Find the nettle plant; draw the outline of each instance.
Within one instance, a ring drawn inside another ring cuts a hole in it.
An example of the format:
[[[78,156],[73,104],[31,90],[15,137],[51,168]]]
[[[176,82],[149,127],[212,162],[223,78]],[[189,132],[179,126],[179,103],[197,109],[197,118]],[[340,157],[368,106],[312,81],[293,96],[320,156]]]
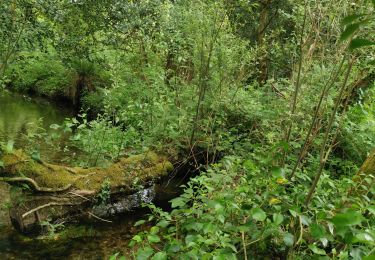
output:
[[[105,164],[129,153],[135,148],[139,146],[139,138],[137,133],[134,128],[124,126],[120,117],[118,116],[111,117],[110,115],[106,114],[100,116],[96,119],[91,121],[87,120],[87,114],[83,114],[75,118],[66,120],[64,127],[65,131],[74,133],[73,134],[70,139],[71,139],[72,144],[82,151],[85,158],[81,163],[84,166],[96,166],[100,164]]]
[[[335,180],[324,174],[311,206],[307,210],[302,204],[307,190],[306,185],[310,178],[306,175],[299,176],[300,180],[305,180],[304,184],[292,186],[279,168],[267,169],[267,167],[259,167],[256,162],[235,157],[226,157],[218,164],[212,165],[208,171],[200,176],[192,179],[185,187],[184,193],[171,201],[173,210],[167,213],[153,205],[149,206],[153,213],[147,220],[155,222],[154,227],[133,237],[130,246],[136,246],[137,250],[134,256],[138,259],[165,259],[172,254],[175,259],[234,259],[238,257],[248,259],[264,259],[262,257],[310,259],[314,256],[337,259],[370,259],[375,245],[375,204],[370,198],[375,193],[369,189],[366,200],[350,195],[347,191],[355,187],[355,182],[348,178]],[[146,221],[142,220],[135,225],[141,225]]]

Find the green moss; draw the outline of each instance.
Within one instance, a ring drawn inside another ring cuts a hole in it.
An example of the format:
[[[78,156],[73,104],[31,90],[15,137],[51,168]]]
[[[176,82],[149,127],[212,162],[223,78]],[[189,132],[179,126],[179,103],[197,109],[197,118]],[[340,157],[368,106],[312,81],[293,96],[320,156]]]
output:
[[[144,154],[136,155],[121,159],[118,163],[113,164],[107,168],[100,168],[98,167],[85,169],[81,168],[68,168],[64,166],[45,164],[30,159],[20,151],[14,154],[4,156],[5,166],[4,172],[9,175],[24,176],[34,179],[40,187],[57,188],[61,188],[71,184],[77,189],[94,191],[98,192],[101,188],[102,184],[106,179],[110,182],[113,189],[121,188],[130,189],[135,179],[139,179],[140,181],[147,182],[165,175],[173,169],[172,165],[164,156],[160,156],[153,152],[148,152]]]

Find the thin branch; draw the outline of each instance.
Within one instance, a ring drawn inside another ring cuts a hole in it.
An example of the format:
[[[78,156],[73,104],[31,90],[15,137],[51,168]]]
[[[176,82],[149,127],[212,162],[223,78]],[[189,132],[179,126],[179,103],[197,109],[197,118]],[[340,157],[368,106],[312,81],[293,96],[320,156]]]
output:
[[[345,56],[343,56],[343,58],[333,78],[329,79],[323,88],[317,107],[316,107],[312,122],[309,129],[303,145],[293,169],[291,174],[291,178],[293,178],[296,172],[303,157],[303,155],[306,151],[310,137],[318,119],[320,110],[321,107],[325,96],[326,96],[330,87],[330,83],[334,84],[334,83],[338,77],[345,60]]]
[[[292,117],[295,113],[297,105],[297,100],[301,85],[301,78],[303,62],[303,42],[305,30],[307,19],[307,1],[305,0],[304,7],[304,15],[301,34],[300,35],[299,52],[300,56],[299,57],[298,72],[296,81],[295,86],[295,88],[291,110],[291,115]],[[285,139],[286,143],[289,143],[292,129],[293,125],[293,120],[290,121],[289,127],[286,134],[286,138]],[[283,162],[282,164],[284,165],[286,157],[286,152],[285,150],[283,158]]]
[[[61,203],[55,202],[51,202],[37,207],[27,212],[22,215],[22,219],[23,219],[27,216],[44,208],[46,208],[54,206],[75,206],[80,204],[70,203]]]
[[[354,58],[349,64],[345,77],[342,87],[338,96],[336,102],[333,112],[330,117],[328,127],[327,127],[320,153],[320,165],[319,169],[311,186],[308,194],[305,201],[305,205],[307,208],[312,198],[316,188],[319,180],[321,176],[329,154],[329,152],[326,154],[326,148],[331,130],[339,107],[341,103],[342,98],[345,91],[346,87],[349,77],[354,61]]]
[[[112,221],[101,218],[90,212],[88,212],[89,215],[95,218],[104,222],[111,223],[112,223]]]

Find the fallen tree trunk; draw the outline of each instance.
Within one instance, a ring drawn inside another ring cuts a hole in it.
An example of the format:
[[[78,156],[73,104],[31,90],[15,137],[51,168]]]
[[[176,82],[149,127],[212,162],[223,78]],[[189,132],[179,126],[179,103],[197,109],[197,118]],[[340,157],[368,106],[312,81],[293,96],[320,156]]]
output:
[[[0,181],[6,182],[13,186],[21,187],[11,198],[10,217],[14,226],[23,233],[32,231],[40,230],[41,224],[68,222],[91,219],[106,221],[106,217],[127,211],[143,202],[150,202],[154,196],[153,183],[158,179],[168,174],[173,168],[172,164],[163,156],[159,156],[153,152],[149,152],[124,158],[106,168],[95,167],[91,168],[71,167],[46,163],[42,161],[33,159],[18,149],[11,153],[0,155],[0,161],[3,165],[0,169]]]

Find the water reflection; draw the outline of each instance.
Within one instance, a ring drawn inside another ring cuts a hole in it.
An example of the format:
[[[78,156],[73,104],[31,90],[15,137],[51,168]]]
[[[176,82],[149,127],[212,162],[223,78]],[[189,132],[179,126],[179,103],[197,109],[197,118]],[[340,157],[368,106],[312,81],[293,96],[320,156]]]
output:
[[[67,106],[52,104],[43,99],[37,98],[30,98],[22,95],[6,92],[8,91],[0,91],[0,141],[6,142],[9,140],[15,141],[16,146],[21,147],[23,146],[23,137],[25,133],[35,130],[39,125],[41,121],[42,128],[49,129],[50,124],[61,124],[65,118],[73,116],[73,110]]]

